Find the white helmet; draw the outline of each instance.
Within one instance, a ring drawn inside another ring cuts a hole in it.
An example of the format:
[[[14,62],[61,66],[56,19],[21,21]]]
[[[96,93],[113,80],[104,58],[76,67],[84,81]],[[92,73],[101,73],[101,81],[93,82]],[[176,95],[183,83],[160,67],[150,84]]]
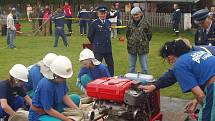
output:
[[[50,67],[50,65],[57,56],[57,55],[53,53],[50,53],[46,54],[46,56],[42,59],[44,60],[42,60],[44,64],[48,67]]]
[[[16,64],[10,69],[9,73],[11,76],[19,80],[26,82],[28,82],[28,70],[24,65],[20,64]]]
[[[71,62],[67,57],[63,56],[59,56],[51,63],[50,68],[50,70],[55,74],[63,78],[68,78],[72,77],[73,73],[72,65]]]
[[[85,49],[81,51],[79,59],[79,61],[82,61],[87,59],[91,59],[94,65],[99,65],[101,62],[96,59],[95,58],[94,54],[90,49],[86,48]]]

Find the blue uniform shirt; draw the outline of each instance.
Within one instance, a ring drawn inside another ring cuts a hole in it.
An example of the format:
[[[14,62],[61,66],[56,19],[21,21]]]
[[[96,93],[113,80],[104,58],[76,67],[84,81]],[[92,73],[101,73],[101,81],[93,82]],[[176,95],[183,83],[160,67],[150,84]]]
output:
[[[172,85],[176,83],[177,81],[173,73],[172,67],[171,69],[170,69],[161,76],[155,83],[156,88],[164,88]],[[214,55],[215,55],[215,46],[194,46],[192,51],[203,51],[207,52],[207,50],[210,51],[211,54]]]
[[[58,13],[52,17],[53,22],[54,20],[55,26],[55,27],[59,27],[64,28],[64,24],[65,20],[64,21],[65,17],[65,15],[62,11],[61,13]]]
[[[110,74],[107,68],[104,64],[100,64],[96,66],[93,68],[88,68],[82,67],[78,75],[79,80],[80,79],[82,75],[86,74],[89,75],[92,80],[93,80],[103,77],[110,77]]]
[[[23,87],[19,87],[17,86],[13,87],[10,85],[8,80],[4,80],[6,81],[0,81],[0,99],[7,99],[9,105],[16,99],[16,95],[17,96],[25,97],[26,95],[25,91],[24,91]]]
[[[93,46],[93,51],[99,53],[110,53],[112,52],[111,39],[111,35],[110,37],[111,31],[111,22],[107,19],[106,18],[104,23],[101,23],[103,22],[99,19],[97,19],[93,21],[91,26],[90,26],[88,34],[88,38]]]
[[[40,80],[44,77],[40,71],[40,65],[39,67],[36,63],[34,66],[33,65],[29,71],[28,80],[27,84],[26,82],[25,85],[25,89],[26,87],[28,91],[32,90],[32,88],[34,92],[35,91],[38,84]]]
[[[201,86],[200,87],[206,84],[206,83],[211,77],[215,75],[215,56],[204,51],[193,51],[186,54],[180,56],[177,60],[173,67],[173,72],[177,80],[178,81],[183,92],[188,92],[193,88],[197,86]]]
[[[32,104],[37,107],[46,110],[50,110],[52,108],[57,109],[57,105],[58,106],[63,103],[63,97],[67,94],[68,90],[68,88],[65,82],[59,84],[54,82],[53,81],[48,79],[44,77],[39,83],[35,91],[35,94],[32,100]],[[34,121],[38,119],[40,115],[35,112],[31,110],[30,109],[29,115],[29,119],[30,121]]]

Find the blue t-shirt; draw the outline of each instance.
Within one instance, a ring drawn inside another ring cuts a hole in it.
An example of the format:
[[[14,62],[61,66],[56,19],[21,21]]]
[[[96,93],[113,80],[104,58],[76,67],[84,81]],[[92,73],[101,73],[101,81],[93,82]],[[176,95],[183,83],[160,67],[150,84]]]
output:
[[[62,104],[63,104],[63,97],[67,94],[68,90],[68,88],[66,84],[66,81],[62,83],[56,83],[51,80],[48,79],[44,77],[38,84],[38,85],[35,91],[35,94],[32,100],[32,104],[37,107],[46,110],[50,110],[52,108],[57,109],[58,106]],[[29,112],[29,120],[32,121],[36,121],[38,119],[40,115],[35,112],[31,110]]]
[[[35,91],[38,84],[40,80],[44,77],[40,71],[40,65],[39,67],[36,63],[34,66],[33,65],[29,71],[28,80],[27,84],[26,82],[25,85],[25,89],[26,87],[28,91],[32,90],[32,88],[34,92]]]
[[[105,65],[104,64],[100,64],[94,67],[95,68],[90,68],[82,67],[79,73],[78,78],[80,79],[81,76],[85,74],[86,74],[93,80],[104,77],[110,77],[110,75],[109,71]]]
[[[204,85],[211,77],[215,75],[215,56],[212,55],[204,51],[193,51],[179,57],[173,67],[173,71],[176,78],[183,92],[190,92],[193,87],[200,86],[200,87]]]

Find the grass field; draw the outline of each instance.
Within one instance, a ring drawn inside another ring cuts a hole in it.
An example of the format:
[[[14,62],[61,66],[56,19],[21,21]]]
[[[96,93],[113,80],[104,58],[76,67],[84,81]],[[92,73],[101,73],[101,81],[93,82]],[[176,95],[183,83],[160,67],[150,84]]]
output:
[[[68,80],[70,89],[70,93],[71,92],[81,93],[75,86],[77,75],[80,67],[79,58],[79,54],[82,49],[82,43],[88,42],[87,38],[79,35],[79,28],[78,24],[73,25],[74,32],[72,36],[68,37],[70,47],[66,48],[64,47],[61,39],[60,39],[58,48],[53,48],[54,40],[54,36],[42,37],[44,36],[34,36],[30,33],[31,29],[30,23],[22,23],[22,31],[24,32],[21,36],[17,36],[15,40],[15,44],[18,50],[12,50],[7,48],[6,43],[6,37],[0,37],[0,79],[2,80],[7,79],[9,70],[14,64],[19,63],[23,64],[27,66],[35,63],[44,57],[44,55],[50,52],[53,52],[60,55],[64,55],[70,58],[73,64],[74,73],[72,78]],[[150,43],[150,51],[148,59],[149,70],[152,75],[157,79],[163,72],[169,68],[169,65],[162,59],[158,55],[159,49],[164,42],[175,38],[174,34],[167,30],[163,30],[155,29],[153,32],[153,37]],[[125,74],[128,70],[128,56],[126,46],[126,42],[119,42],[118,39],[112,40],[113,53],[115,65],[115,75],[121,75]],[[191,94],[182,94],[180,89],[176,83],[175,85],[169,88],[163,89],[161,90],[161,94],[167,96],[189,99],[193,98]],[[192,40],[193,36],[191,32],[185,32],[180,35],[187,38]],[[137,63],[137,70],[141,70],[138,61]],[[124,36],[124,32],[122,30],[120,36]]]

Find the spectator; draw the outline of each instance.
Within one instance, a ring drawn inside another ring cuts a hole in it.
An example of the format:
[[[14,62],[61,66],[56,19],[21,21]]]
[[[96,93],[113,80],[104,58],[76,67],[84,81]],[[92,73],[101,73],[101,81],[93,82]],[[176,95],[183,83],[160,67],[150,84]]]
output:
[[[194,20],[195,23],[201,28],[203,33],[201,33],[205,36],[207,37],[204,37],[201,44],[206,45],[213,45],[214,47],[215,43],[215,20],[213,20],[211,16],[209,14],[209,10],[207,9],[202,9],[200,10],[195,12],[192,16]],[[195,36],[200,37],[202,36],[200,36],[201,34],[200,34]]]
[[[6,11],[3,11],[1,15],[0,14],[0,19],[2,19],[0,22],[1,22],[1,26],[2,36],[6,36],[7,32],[7,16]]]
[[[136,66],[137,56],[139,56],[140,63],[141,65],[142,73],[147,74],[148,72],[147,60],[147,56],[149,52],[149,41],[150,41],[152,36],[152,32],[148,23],[145,19],[141,10],[139,7],[134,7],[131,11],[132,19],[130,23],[128,24],[128,28],[126,34],[127,40],[127,47],[129,58],[129,65],[130,63],[129,69],[130,67],[129,71],[130,73],[134,73],[137,71],[135,70]]]
[[[114,76],[114,63],[112,53],[111,36],[110,38],[111,29],[110,31],[111,26],[111,22],[107,19],[106,20],[107,14],[107,8],[104,6],[99,6],[97,9],[97,14],[99,18],[93,21],[91,26],[90,26],[88,34],[88,38],[91,43],[93,47],[93,51],[95,55],[95,58],[101,62],[102,62],[103,58],[104,58],[111,76]]]
[[[182,15],[180,8],[179,10],[178,4],[174,4],[174,11],[172,15],[172,16],[173,30],[178,38],[179,34],[179,25],[181,18],[181,13]]]
[[[54,47],[58,47],[58,44],[59,36],[61,36],[63,40],[64,46],[67,47],[69,46],[67,40],[67,38],[64,32],[64,23],[65,15],[61,8],[58,8],[56,12],[57,12],[52,18],[53,22],[54,20],[55,26],[55,42]]]
[[[40,4],[38,3],[33,7],[32,16],[34,19],[32,19],[32,30],[34,35],[37,35],[39,31],[38,32],[39,26],[39,21],[37,20],[40,20],[35,18],[40,18],[39,14],[40,12]]]
[[[119,2],[116,2],[115,5],[116,14],[117,18],[117,26],[121,26],[122,24],[121,17],[121,13],[119,5],[120,5]],[[117,29],[117,31],[118,33],[120,29]]]
[[[31,22],[32,21],[31,18],[31,14],[33,13],[33,9],[30,4],[27,4],[27,8],[26,9],[28,21]]]
[[[113,18],[109,18],[110,22],[111,22],[112,26],[117,26],[117,18],[116,14],[117,12],[112,4],[111,8],[110,13],[109,11],[110,16],[116,16]],[[111,38],[116,38],[117,36],[117,29],[116,28],[112,28],[111,31]]]
[[[87,34],[87,23],[89,18],[88,13],[89,15],[89,11],[86,10],[84,5],[81,5],[80,8],[80,10],[78,14],[78,18],[80,18],[80,33],[82,37],[83,35],[86,36]]]
[[[211,17],[212,15],[213,20],[215,20],[215,6],[212,6],[210,12]]]
[[[71,5],[70,6],[68,2],[65,2],[64,8],[63,6],[64,12],[65,14],[67,19],[66,22],[68,29],[68,30],[71,35],[72,31],[72,21],[73,13],[73,9]]]
[[[14,41],[16,34],[16,30],[14,22],[14,18],[13,17],[16,13],[16,12],[15,8],[12,8],[12,9],[8,16],[7,17],[7,42],[8,48],[12,49],[16,49],[16,46],[14,45]]]
[[[51,12],[48,5],[46,5],[44,11],[43,15],[42,28],[42,34],[45,36],[49,36],[50,34],[50,22]]]

